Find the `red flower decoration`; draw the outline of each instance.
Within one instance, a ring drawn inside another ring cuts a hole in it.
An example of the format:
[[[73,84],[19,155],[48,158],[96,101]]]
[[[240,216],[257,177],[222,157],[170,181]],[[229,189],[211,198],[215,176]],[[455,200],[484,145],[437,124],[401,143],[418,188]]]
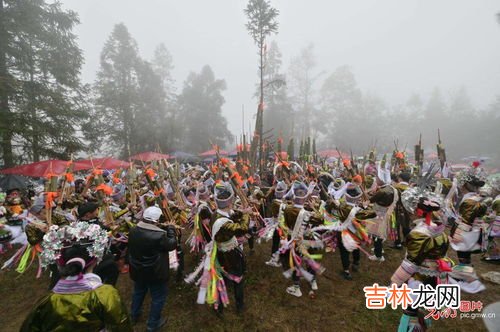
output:
[[[153,179],[156,175],[156,174],[153,169],[149,168],[145,171],[145,174],[151,179]]]
[[[96,187],[96,191],[102,190],[104,194],[109,196],[110,195],[113,193],[113,189],[109,186],[103,183]]]
[[[72,173],[67,173],[65,174],[66,182],[72,183],[73,181],[74,183],[74,177]]]

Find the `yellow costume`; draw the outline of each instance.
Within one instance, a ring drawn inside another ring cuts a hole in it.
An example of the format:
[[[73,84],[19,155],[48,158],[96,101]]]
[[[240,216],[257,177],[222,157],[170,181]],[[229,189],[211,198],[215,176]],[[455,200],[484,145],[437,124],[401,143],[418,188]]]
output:
[[[81,292],[60,294],[54,292],[41,299],[25,320],[20,331],[69,331],[73,332],[84,331],[98,331],[105,328],[109,331],[133,331],[124,304],[121,300],[117,290],[112,285],[101,285],[96,288]]]

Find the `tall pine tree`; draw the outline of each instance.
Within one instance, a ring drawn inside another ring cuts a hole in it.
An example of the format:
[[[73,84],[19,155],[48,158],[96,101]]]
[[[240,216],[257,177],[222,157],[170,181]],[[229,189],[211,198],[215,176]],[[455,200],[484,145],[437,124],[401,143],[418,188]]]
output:
[[[167,130],[165,130],[167,125],[166,116],[167,110],[166,95],[161,78],[154,70],[150,62],[142,61],[138,63],[137,71],[138,75],[138,93],[137,102],[138,117],[135,128],[137,128],[135,135],[132,140],[132,150],[137,152],[142,151],[154,151],[159,147],[161,151],[165,151],[169,148],[167,142],[165,134]]]
[[[81,130],[88,118],[88,108],[86,102],[87,89],[81,84],[79,77],[83,59],[82,53],[76,42],[76,37],[72,31],[79,20],[76,12],[63,10],[59,2],[49,3],[43,0],[2,0],[0,4],[0,74],[4,79],[0,80],[0,115],[3,157],[6,165],[13,164],[15,150],[12,146],[17,146],[20,153],[35,161],[43,157],[67,158],[72,153],[85,148],[81,138]]]
[[[232,142],[233,137],[227,127],[227,120],[223,117],[221,108],[225,101],[222,93],[226,88],[226,84],[224,80],[216,79],[212,69],[207,65],[202,68],[200,73],[191,73],[185,82],[183,90],[179,98],[179,103],[181,118],[181,126],[183,131],[182,140],[184,149],[193,152],[199,152],[211,148],[210,142],[223,147],[226,141]]]
[[[165,94],[166,111],[161,121],[162,130],[161,141],[160,145],[163,151],[171,150],[180,144],[181,127],[179,126],[180,116],[177,104],[177,98],[175,84],[172,73],[173,67],[173,59],[171,54],[165,45],[162,43],[156,47],[152,61],[152,65],[155,73],[160,76],[162,88]]]
[[[102,51],[101,55],[100,68],[95,86],[97,96],[96,101],[97,119],[102,130],[103,138],[106,138],[110,145],[104,148],[120,153],[121,158],[139,152],[134,144],[138,131],[137,124],[143,121],[139,112],[139,76],[137,68],[142,64],[138,54],[138,47],[136,42],[132,37],[124,24],[120,23],[115,26]]]

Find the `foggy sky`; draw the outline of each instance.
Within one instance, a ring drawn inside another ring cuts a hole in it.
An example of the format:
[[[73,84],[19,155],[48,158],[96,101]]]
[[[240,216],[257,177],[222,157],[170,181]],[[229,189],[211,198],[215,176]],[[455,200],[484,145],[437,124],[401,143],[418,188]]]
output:
[[[391,105],[405,102],[414,91],[426,99],[434,87],[439,86],[445,98],[462,85],[466,87],[474,105],[485,108],[500,92],[500,27],[494,15],[500,11],[500,2],[496,0],[374,0],[353,1],[342,0],[272,0],[272,5],[279,10],[279,34],[270,38],[277,41],[283,54],[284,66],[286,70],[291,59],[304,47],[313,42],[319,70],[325,70],[328,74],[341,65],[350,65],[362,91],[379,95]],[[181,91],[183,82],[190,71],[199,72],[204,64],[210,64],[217,78],[226,79],[224,114],[228,120],[230,130],[238,136],[241,132],[241,107],[245,105],[247,131],[250,113],[255,113],[257,102],[253,97],[257,80],[257,50],[245,28],[246,18],[243,13],[247,0],[62,0],[64,7],[79,12],[81,23],[76,29],[85,58],[82,76],[84,82],[93,83],[98,68],[100,52],[115,23],[123,22],[137,41],[142,58],[151,59],[155,47],[161,42],[165,43],[173,57],[177,93]]]

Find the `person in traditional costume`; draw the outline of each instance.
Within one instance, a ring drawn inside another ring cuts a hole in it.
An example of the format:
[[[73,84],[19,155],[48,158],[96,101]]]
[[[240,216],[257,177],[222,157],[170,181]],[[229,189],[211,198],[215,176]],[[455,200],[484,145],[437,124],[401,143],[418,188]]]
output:
[[[4,221],[6,221],[5,216],[7,212],[6,208],[3,204],[5,203],[5,198],[6,194],[4,192],[0,192],[0,254],[4,253],[4,246],[10,247],[9,242],[11,241],[12,237],[12,232],[8,228],[4,226]]]
[[[396,239],[392,248],[397,249],[402,249],[402,245],[404,242],[404,240],[411,230],[410,225],[410,216],[409,212],[405,209],[402,203],[401,196],[405,190],[407,190],[410,186],[411,173],[408,171],[403,171],[396,175],[396,181],[393,186],[397,190],[398,198],[395,209],[396,229]]]
[[[326,204],[334,198],[329,194],[328,189],[332,186],[335,181],[335,179],[330,173],[326,172],[321,172],[318,176],[316,188],[312,191],[314,196],[318,189],[318,197],[319,207],[318,212],[322,214],[323,220],[324,225],[327,226],[331,223],[328,215],[325,210]],[[322,240],[324,246],[324,250],[326,253],[335,251],[337,243],[337,236],[336,232],[319,231],[315,237]]]
[[[399,198],[397,191],[391,184],[391,179],[390,174],[380,174],[377,178],[377,190],[370,196],[370,203],[374,204],[374,209],[377,213],[377,221],[368,227],[370,233],[374,238],[374,254],[368,258],[373,261],[384,262],[385,258],[383,255],[383,242],[388,238],[395,242],[397,239],[395,232],[396,228],[394,211]]]
[[[224,291],[220,293],[217,299],[217,312],[222,315],[224,307],[228,304],[227,293],[225,294],[225,289],[232,285],[234,290],[236,306],[237,312],[241,313],[244,309],[244,274],[246,270],[246,266],[245,257],[242,248],[237,241],[237,237],[245,236],[248,232],[249,228],[249,212],[233,211],[233,202],[234,196],[233,191],[230,185],[226,183],[216,185],[215,190],[215,198],[217,206],[217,210],[213,219],[212,230],[212,256],[215,253],[217,261],[222,269],[220,272],[219,280],[224,282],[218,284],[223,287]]]
[[[87,201],[89,202],[84,202],[78,206],[78,220],[80,221],[84,221],[92,224],[96,224],[101,227],[105,228],[99,218],[99,205],[97,202]]]
[[[102,280],[105,284],[116,285],[120,273],[120,269],[117,263],[117,260],[113,254],[112,250],[109,250],[95,267],[94,272],[101,277]],[[99,203],[89,201],[82,204],[78,207],[78,221],[86,222],[92,224],[94,224],[100,227],[104,230],[108,231],[109,227],[105,225],[100,221],[99,214]]]
[[[309,241],[305,239],[306,235],[306,230],[311,226],[316,226],[323,223],[322,216],[314,211],[306,202],[311,196],[314,184],[308,187],[302,182],[296,180],[292,185],[289,191],[285,196],[285,199],[291,200],[294,204],[284,206],[283,217],[280,227],[283,232],[280,249],[280,257],[282,266],[284,270],[284,276],[292,279],[293,285],[287,287],[286,292],[292,296],[301,297],[302,293],[300,286],[300,278],[304,277],[310,285],[311,291],[316,292],[318,289],[316,278],[316,274],[324,272],[324,268],[313,259],[317,258],[311,254],[310,249],[323,247],[321,241]]]
[[[47,193],[41,193],[35,197],[34,201],[30,208],[24,211],[20,216],[24,223],[20,227],[22,234],[16,237],[11,243],[20,243],[21,247],[17,249],[13,256],[3,263],[2,269],[10,268],[15,268],[16,272],[23,273],[29,268],[36,259],[39,262],[38,267],[37,278],[41,276],[42,272],[42,266],[40,262],[40,247],[44,236],[51,224],[61,227],[77,220],[72,214],[59,208],[54,209],[56,203],[52,202],[47,202]],[[49,284],[51,290],[59,279],[58,269],[56,263],[49,266],[51,280]],[[50,224],[46,221],[49,210],[51,215]],[[16,242],[21,238],[23,242]]]
[[[196,191],[197,201],[194,207],[193,226],[193,230],[190,236],[186,242],[189,246],[191,252],[200,253],[204,252],[205,245],[212,241],[210,222],[215,209],[210,200],[210,193],[206,185],[202,183],[197,186]]]
[[[407,209],[421,218],[415,221],[416,225],[407,236],[405,245],[407,250],[405,259],[391,277],[391,284],[395,284],[399,287],[405,282],[411,289],[418,289],[421,284],[434,286],[438,284],[449,283],[449,275],[451,271],[451,262],[446,255],[449,245],[449,239],[444,231],[446,224],[439,213],[442,202],[440,198],[424,188],[413,188],[403,193],[403,201]],[[417,308],[409,307],[403,311],[398,331],[403,332],[418,332],[427,330],[428,322],[424,322],[424,314]]]
[[[27,222],[25,230],[27,236],[28,242],[33,249],[38,251],[38,247],[43,241],[44,236],[48,229],[46,209],[47,209],[45,195],[43,193],[37,196],[33,204],[29,210],[29,213],[26,219]],[[63,217],[63,211],[60,210],[52,215],[51,223],[60,227],[67,225],[71,222],[77,221],[75,217],[69,213],[65,213]],[[57,264],[54,263],[47,266],[50,271],[51,280],[49,286],[49,290],[52,289],[60,278],[59,271]]]
[[[249,231],[246,236],[250,251],[250,254],[253,255],[255,251],[255,240],[258,236],[258,229],[263,227],[264,222],[262,217],[266,212],[265,200],[266,196],[260,187],[251,185],[248,180],[244,182],[248,188],[249,195],[248,196],[248,201],[252,206],[254,213],[251,214],[249,224]]]
[[[55,263],[58,265],[61,278],[50,293],[38,302],[22,324],[20,331],[26,332],[33,331],[99,331],[104,329],[108,331],[133,331],[127,312],[118,292],[113,286],[103,284],[99,276],[93,273],[93,269],[106,252],[109,241],[106,232],[98,226],[83,222],[75,222],[70,225],[61,227],[56,225],[51,226],[43,241],[41,254],[43,265],[47,266]]]
[[[489,221],[488,237],[487,238],[488,242],[487,251],[483,261],[490,262],[494,262],[498,263],[500,260],[500,192],[500,176],[497,176],[490,179],[491,193],[491,207],[490,212],[488,217]]]
[[[6,209],[5,217],[6,216],[8,224],[14,226],[21,226],[23,221],[21,215],[25,210],[27,205],[24,201],[22,191],[16,188],[14,188],[7,191],[4,205]]]
[[[279,248],[280,246],[280,240],[284,233],[283,228],[280,228],[284,226],[284,211],[286,207],[286,202],[284,202],[283,198],[287,191],[288,187],[284,181],[278,181],[272,190],[274,194],[274,198],[271,203],[271,216],[269,224],[270,229],[266,231],[268,234],[272,231],[271,258],[264,264],[275,267],[281,267]]]
[[[27,239],[24,230],[24,221],[28,211],[27,206],[24,202],[23,196],[21,190],[14,188],[7,191],[4,197],[3,202],[2,210],[5,224],[2,227],[2,231],[5,235],[5,242],[7,242],[7,238],[10,245],[19,244],[23,246],[27,244]]]
[[[361,186],[362,180],[361,176],[357,175],[350,179],[350,181],[345,184],[345,191],[341,199],[345,200],[346,202],[352,206],[356,206],[356,205],[360,204],[363,197],[363,192]]]
[[[329,186],[328,190],[335,204],[326,204],[329,206],[326,210],[329,216],[325,216],[325,220],[332,222],[339,219],[342,222],[346,221],[351,207],[356,207],[361,203],[362,191],[358,183],[354,182],[346,182],[342,179],[338,178]],[[342,236],[342,232],[337,231],[337,246],[339,249],[343,269],[341,273],[343,278],[347,280],[352,280],[352,276],[350,270],[356,272],[359,270],[360,256],[361,258],[360,249],[356,246],[349,246],[348,250],[343,241],[348,238]],[[338,206],[342,203],[344,213],[346,209],[348,209],[347,214],[343,213],[339,210],[334,210],[332,206]],[[352,266],[349,257],[352,252],[353,259]],[[346,226],[350,223],[348,222]]]
[[[273,168],[272,176],[274,177],[274,184],[267,193],[267,201],[270,206],[263,215],[267,217],[264,221],[265,225],[259,232],[259,236],[267,240],[272,239],[271,254],[271,258],[264,264],[275,267],[282,267],[279,250],[281,238],[285,239],[287,229],[284,217],[284,211],[287,206],[287,200],[283,197],[287,194],[289,184],[291,178],[299,177],[303,172],[302,168],[295,162],[282,161],[279,157]]]
[[[182,246],[182,236],[181,227],[189,222],[189,216],[194,206],[196,198],[195,197],[195,188],[188,188],[185,193],[181,191],[180,195],[182,196],[182,202],[177,201],[175,202],[173,201],[169,202],[169,208],[177,226],[176,228],[177,242],[177,246],[174,253],[175,258],[173,257],[176,261],[175,263],[176,275],[176,281],[180,283],[184,279],[185,257],[184,250]],[[184,195],[187,194],[188,198]]]
[[[481,283],[472,266],[471,255],[486,250],[487,240],[488,225],[483,219],[487,212],[487,206],[483,203],[483,199],[478,193],[479,188],[485,185],[485,179],[483,171],[479,167],[478,161],[471,167],[460,172],[457,176],[459,186],[462,196],[458,208],[458,219],[454,221],[451,233],[451,247],[456,250],[459,261],[458,265],[454,267],[454,277],[462,280],[466,283],[460,285],[467,291],[474,293],[484,290],[485,286]]]
[[[166,301],[167,293],[167,285],[169,274],[169,256],[168,252],[174,250],[177,246],[176,231],[174,226],[170,225],[165,230],[157,226],[162,214],[161,209],[155,206],[151,206],[144,211],[143,216],[143,220],[138,223],[136,227],[130,230],[128,242],[128,249],[130,269],[130,276],[134,283],[134,288],[132,298],[131,313],[132,321],[137,322],[141,315],[143,302],[147,293],[150,292],[151,298],[151,305],[149,315],[147,322],[147,331],[156,331],[166,323],[166,317],[162,318],[161,313]]]
[[[113,175],[113,181],[115,184],[113,187],[113,192],[110,197],[112,201],[109,205],[109,214],[113,215],[110,219],[114,222],[110,226],[111,229],[112,239],[110,250],[113,255],[121,274],[125,274],[129,272],[128,257],[127,251],[128,243],[128,235],[131,228],[135,227],[136,222],[135,217],[137,211],[137,207],[134,203],[127,201],[131,199],[131,195],[127,195],[127,189],[135,190],[133,186],[127,187],[118,176],[119,176],[119,172],[115,172]]]
[[[233,286],[237,312],[242,313],[244,309],[244,274],[246,270],[246,263],[242,245],[238,242],[237,237],[243,237],[248,233],[249,225],[249,211],[233,211],[234,193],[230,183],[219,181],[214,188],[214,194],[217,210],[213,213],[210,232],[213,240],[206,244],[204,249],[205,253],[199,264],[192,273],[185,278],[186,283],[194,283],[199,284],[197,303],[202,304],[207,303],[212,306],[217,315],[222,317],[224,309],[229,303],[227,287]]]
[[[362,245],[367,245],[371,243],[364,221],[372,219],[376,217],[376,213],[370,208],[361,208],[360,206],[350,203],[345,200],[330,199],[326,202],[324,212],[325,223],[329,229],[336,232],[337,238],[337,246],[339,250],[341,259],[342,269],[341,275],[346,280],[353,280],[351,272],[358,272],[360,267],[361,249]],[[352,253],[352,265],[349,257]]]
[[[328,185],[327,189],[327,193],[334,199],[338,200],[343,197],[347,188],[346,183],[343,178],[337,177]]]

